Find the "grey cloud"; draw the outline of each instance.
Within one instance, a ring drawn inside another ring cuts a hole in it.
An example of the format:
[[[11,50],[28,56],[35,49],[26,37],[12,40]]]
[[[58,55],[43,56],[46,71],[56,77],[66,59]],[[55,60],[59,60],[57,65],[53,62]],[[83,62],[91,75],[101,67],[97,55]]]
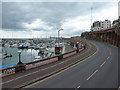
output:
[[[60,35],[63,36],[69,36],[70,37],[75,35],[76,36],[81,36],[79,35],[83,32],[81,30],[79,31],[70,32],[66,33]],[[83,31],[84,31],[84,30],[83,29]]]
[[[95,9],[94,12],[101,10],[103,8],[108,6],[110,4],[103,2],[105,3],[90,3],[72,2],[33,2],[3,2],[2,5],[2,28],[5,29],[21,30],[25,30],[25,28],[22,23],[32,23],[34,20],[39,19],[40,19],[47,23],[48,26],[51,26],[55,28],[59,28],[62,24],[66,18],[79,16],[83,16],[89,14],[90,14],[90,9],[92,4]],[[37,30],[39,29],[35,29],[33,30]]]
[[[2,29],[2,3],[0,1],[0,29]]]

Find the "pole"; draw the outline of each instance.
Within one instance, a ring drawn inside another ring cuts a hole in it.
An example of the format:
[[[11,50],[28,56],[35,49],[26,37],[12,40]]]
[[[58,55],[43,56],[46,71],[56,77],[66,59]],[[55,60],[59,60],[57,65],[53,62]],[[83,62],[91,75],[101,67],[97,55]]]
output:
[[[59,45],[59,40],[60,30],[62,29],[58,30],[58,43]]]
[[[23,64],[21,61],[21,56],[20,58],[21,52],[19,52],[19,60],[18,64]]]
[[[20,54],[22,53],[19,53],[19,63],[21,60]]]
[[[58,42],[59,44],[59,39],[60,31],[64,29],[59,29],[58,32]]]

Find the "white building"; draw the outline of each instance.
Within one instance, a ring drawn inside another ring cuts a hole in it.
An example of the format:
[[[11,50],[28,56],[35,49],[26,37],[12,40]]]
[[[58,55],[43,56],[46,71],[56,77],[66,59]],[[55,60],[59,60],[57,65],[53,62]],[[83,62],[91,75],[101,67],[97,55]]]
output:
[[[92,26],[92,29],[90,30],[94,31],[105,30],[111,28],[111,21],[110,20],[107,20],[103,21],[95,21]]]
[[[118,26],[119,22],[119,19],[115,20],[114,20],[112,24],[112,26],[113,28]]]

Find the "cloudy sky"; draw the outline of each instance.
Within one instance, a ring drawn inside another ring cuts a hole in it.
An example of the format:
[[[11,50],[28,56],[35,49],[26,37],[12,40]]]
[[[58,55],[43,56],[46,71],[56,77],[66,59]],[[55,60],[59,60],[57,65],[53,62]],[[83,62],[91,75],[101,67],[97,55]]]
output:
[[[64,30],[60,32],[60,35],[64,37],[69,37],[79,35],[83,32],[86,31],[90,31],[91,21],[91,7],[93,8],[92,11],[93,21],[99,20],[103,20],[108,19],[112,21],[118,18],[118,2],[2,2],[2,4],[0,3],[1,8],[2,6],[2,12],[0,12],[2,16],[2,22],[0,32],[0,36],[1,38],[10,37],[16,37],[29,38],[34,37],[43,38],[52,36],[53,37],[57,36],[57,31],[61,28],[65,29]]]

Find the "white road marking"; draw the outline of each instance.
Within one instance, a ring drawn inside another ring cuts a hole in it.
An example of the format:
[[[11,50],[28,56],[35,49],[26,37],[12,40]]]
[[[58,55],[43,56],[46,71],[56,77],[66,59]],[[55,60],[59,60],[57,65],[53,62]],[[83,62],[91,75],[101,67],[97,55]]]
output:
[[[76,88],[80,88],[80,84],[79,86]]]
[[[111,57],[106,58],[109,59]]]
[[[4,82],[0,83],[0,85],[13,81],[15,79],[11,79],[11,80]]]
[[[107,62],[105,61],[99,66],[101,67]]]
[[[74,89],[76,90],[81,87],[80,86],[80,85],[76,88]]]
[[[97,69],[93,74],[89,76],[86,80],[88,80],[99,71]]]

